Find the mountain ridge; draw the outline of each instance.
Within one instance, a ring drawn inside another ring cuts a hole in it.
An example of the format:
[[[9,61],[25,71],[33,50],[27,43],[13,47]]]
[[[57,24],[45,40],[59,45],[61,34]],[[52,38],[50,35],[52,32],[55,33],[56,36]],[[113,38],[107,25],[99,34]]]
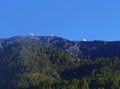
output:
[[[120,50],[120,42],[116,42],[94,41],[70,41],[63,38],[56,37],[50,36],[28,36],[24,37],[18,36],[20,37],[13,37],[5,39],[1,39],[0,42],[0,89],[119,89],[120,85],[120,58],[120,54],[119,56]]]
[[[15,36],[17,37],[13,37],[5,39],[0,39],[0,43],[1,47],[0,45],[1,48],[5,46],[8,43],[14,41],[16,41],[20,42],[22,40],[34,40],[32,41],[40,43],[40,45],[45,46],[60,48],[64,50],[65,51],[69,52],[73,55],[78,56],[76,57],[85,56],[89,56],[94,59],[94,58],[99,57],[107,57],[105,58],[110,57],[120,57],[119,52],[120,54],[120,48],[119,44],[120,46],[120,41],[101,41],[97,40],[93,41],[71,41],[60,37],[54,36]],[[110,54],[112,55],[109,55]]]

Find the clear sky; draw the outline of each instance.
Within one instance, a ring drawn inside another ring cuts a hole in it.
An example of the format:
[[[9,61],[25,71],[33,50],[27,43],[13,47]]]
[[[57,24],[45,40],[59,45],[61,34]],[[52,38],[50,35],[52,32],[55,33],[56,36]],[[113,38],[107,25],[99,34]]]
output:
[[[81,40],[85,38],[89,40],[120,40],[120,0],[0,0],[0,38],[7,37],[24,35],[28,35],[32,32],[36,35],[43,35],[41,34],[48,35],[53,34],[57,36],[63,37],[72,40]]]

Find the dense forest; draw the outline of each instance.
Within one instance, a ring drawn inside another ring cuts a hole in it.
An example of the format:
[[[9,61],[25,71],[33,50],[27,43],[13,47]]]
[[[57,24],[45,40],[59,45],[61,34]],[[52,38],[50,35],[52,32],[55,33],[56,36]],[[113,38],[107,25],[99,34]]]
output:
[[[0,39],[0,89],[120,89],[120,42],[114,42],[96,41],[90,42],[76,41],[70,41],[62,38],[56,37],[49,37],[27,36],[25,37],[15,37],[4,39]]]

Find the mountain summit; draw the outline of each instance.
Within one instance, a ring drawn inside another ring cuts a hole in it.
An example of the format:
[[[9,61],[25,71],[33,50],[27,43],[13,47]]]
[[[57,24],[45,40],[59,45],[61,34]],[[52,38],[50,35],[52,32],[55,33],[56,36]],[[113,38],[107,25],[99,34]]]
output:
[[[53,47],[61,49],[72,54],[73,55],[78,56],[76,57],[87,56],[85,57],[89,56],[89,57],[94,59],[98,57],[106,57],[104,58],[111,57],[120,57],[119,52],[120,54],[120,42],[118,41],[71,41],[60,37],[54,36],[27,36],[23,37],[19,36],[20,37],[13,37],[5,39],[0,39],[0,48],[4,48],[7,44],[17,42],[21,44],[22,46],[22,42],[25,40],[26,41],[30,41],[38,43],[43,46]]]

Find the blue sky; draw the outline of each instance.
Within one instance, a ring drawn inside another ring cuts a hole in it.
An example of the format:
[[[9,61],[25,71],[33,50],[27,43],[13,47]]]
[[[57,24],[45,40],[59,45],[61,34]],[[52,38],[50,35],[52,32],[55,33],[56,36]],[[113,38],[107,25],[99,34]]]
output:
[[[25,35],[29,35],[31,32],[37,35],[43,35],[41,34],[48,35],[53,34],[57,36],[63,37],[72,40],[81,40],[85,38],[89,40],[120,40],[120,0],[0,0],[0,36],[1,38],[15,36]]]

